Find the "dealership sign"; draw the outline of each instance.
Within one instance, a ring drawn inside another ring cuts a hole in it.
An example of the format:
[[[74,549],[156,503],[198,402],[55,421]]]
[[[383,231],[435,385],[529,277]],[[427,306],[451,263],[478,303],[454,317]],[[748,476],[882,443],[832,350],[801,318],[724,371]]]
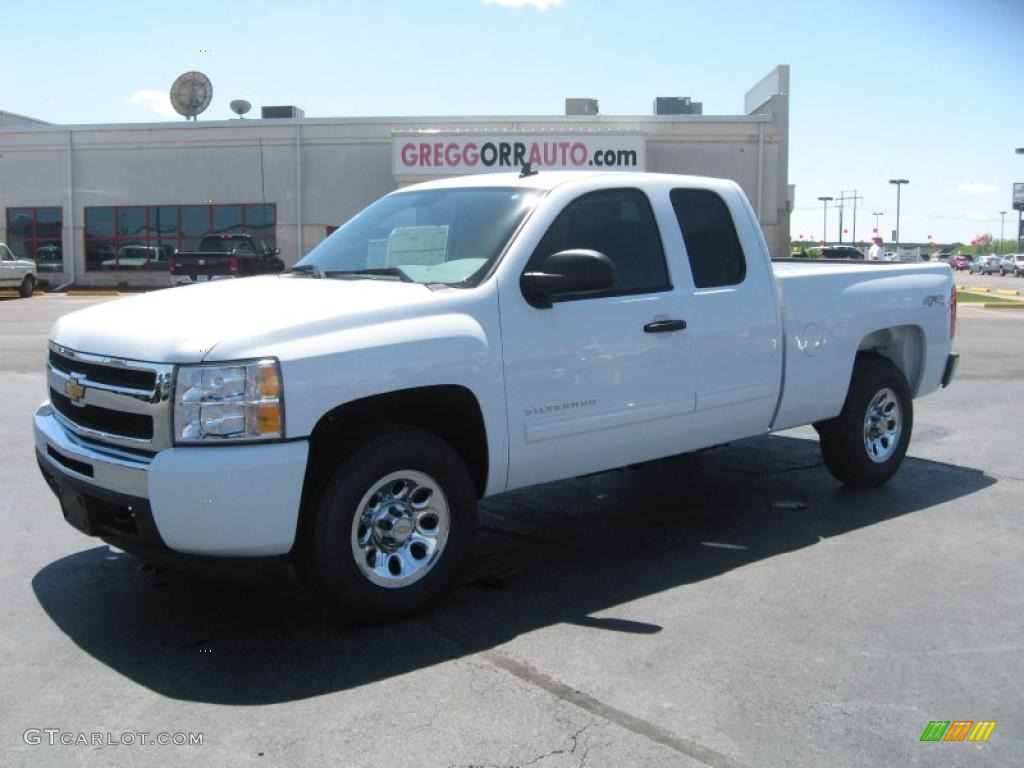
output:
[[[646,146],[644,137],[638,135],[592,134],[544,134],[540,135],[502,134],[469,135],[465,134],[422,134],[393,138],[393,171],[396,176],[450,175],[514,171],[529,163],[536,170],[614,170],[641,171],[646,169]]]
[[[1014,183],[1013,188],[1013,206],[1014,210],[1024,210],[1024,183]]]

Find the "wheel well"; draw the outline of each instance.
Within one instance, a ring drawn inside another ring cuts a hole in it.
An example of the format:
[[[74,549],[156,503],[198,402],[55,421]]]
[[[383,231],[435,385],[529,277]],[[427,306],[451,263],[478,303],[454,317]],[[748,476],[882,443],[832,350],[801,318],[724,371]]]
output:
[[[889,360],[902,372],[909,386],[912,398],[917,393],[924,366],[924,334],[919,326],[904,325],[874,331],[863,339],[858,347],[858,355],[874,355]]]
[[[318,493],[329,476],[329,470],[338,454],[363,437],[385,425],[400,425],[416,426],[429,430],[448,442],[462,457],[473,479],[478,497],[482,497],[486,487],[489,461],[485,428],[480,407],[473,393],[461,386],[446,385],[415,388],[378,395],[346,403],[328,412],[319,420],[310,437],[310,449],[303,494],[303,504]]]

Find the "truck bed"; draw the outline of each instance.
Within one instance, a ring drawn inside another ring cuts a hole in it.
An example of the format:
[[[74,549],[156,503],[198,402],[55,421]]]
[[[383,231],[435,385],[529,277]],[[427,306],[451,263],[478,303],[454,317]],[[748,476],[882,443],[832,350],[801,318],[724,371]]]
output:
[[[943,263],[914,263],[807,260],[772,261],[772,267],[782,294],[785,340],[784,395],[773,423],[773,430],[833,417],[841,409],[857,350],[874,349],[903,362],[914,398],[939,388],[948,352],[950,313],[954,282],[951,268]]]

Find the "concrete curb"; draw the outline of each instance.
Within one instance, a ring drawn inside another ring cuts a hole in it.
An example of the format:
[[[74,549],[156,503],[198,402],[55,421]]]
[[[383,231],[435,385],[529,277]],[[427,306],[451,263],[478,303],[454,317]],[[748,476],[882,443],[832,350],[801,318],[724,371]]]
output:
[[[997,289],[996,292],[998,295],[1011,296],[1020,296],[1020,291],[1012,289]]]
[[[983,286],[969,286],[962,289],[970,292],[981,293],[990,293],[990,288]]]
[[[72,296],[119,296],[121,292],[114,290],[106,290],[98,289],[94,290],[88,289],[72,289],[65,295]]]
[[[972,304],[971,306],[980,307],[986,309],[1003,309],[1020,310],[1024,309],[1024,301],[1019,302],[1005,303],[982,303]]]

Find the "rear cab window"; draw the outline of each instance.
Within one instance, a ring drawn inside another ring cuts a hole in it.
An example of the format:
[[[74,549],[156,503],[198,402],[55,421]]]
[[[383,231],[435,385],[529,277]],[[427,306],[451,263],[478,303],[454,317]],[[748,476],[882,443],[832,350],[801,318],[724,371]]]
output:
[[[742,283],[746,275],[745,257],[737,235],[732,217],[723,199],[717,194],[708,190],[679,188],[671,191],[670,200],[685,243],[695,287],[699,289],[736,285]]]

